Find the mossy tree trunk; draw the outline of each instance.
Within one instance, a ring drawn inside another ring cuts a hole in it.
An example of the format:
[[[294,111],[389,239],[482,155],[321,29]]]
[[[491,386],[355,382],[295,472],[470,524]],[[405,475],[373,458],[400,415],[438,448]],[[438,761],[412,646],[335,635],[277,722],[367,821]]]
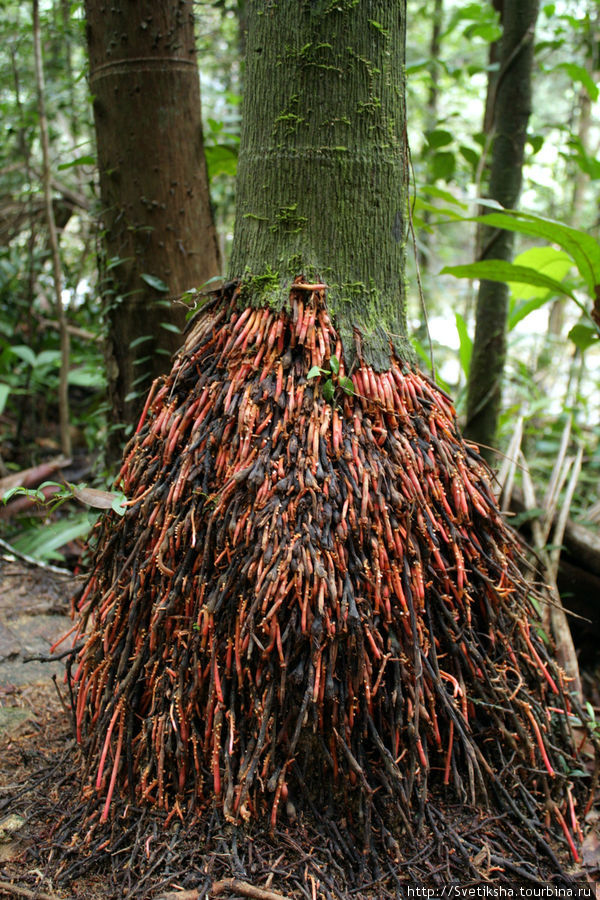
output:
[[[486,118],[493,114],[494,132],[488,196],[507,208],[515,208],[521,190],[523,159],[532,100],[532,84],[531,77],[534,48],[534,34],[539,5],[538,0],[503,0],[501,11],[503,30],[500,57],[500,70],[495,79],[492,101],[486,109]],[[501,398],[501,387],[506,355],[506,330],[509,290],[506,284],[482,281],[479,289],[476,311],[476,326],[468,387],[466,437],[484,446],[482,452],[490,458],[490,451],[485,448],[495,442]],[[480,259],[511,260],[513,252],[514,233],[502,230],[482,232]]]
[[[136,419],[151,380],[170,368],[170,357],[180,346],[186,308],[171,299],[219,274],[219,254],[211,212],[202,136],[200,96],[191,1],[168,3],[157,0],[145,0],[134,4],[126,0],[86,0],[87,31],[100,178],[104,248],[108,265],[103,288],[108,326],[107,361],[113,424],[132,423]]]
[[[403,279],[406,231],[407,169],[403,72],[406,21],[403,4],[384,2],[356,3],[319,0],[297,4],[249,2],[243,126],[238,172],[237,217],[230,275],[252,283],[253,293],[279,307],[288,299],[290,279],[298,275],[329,285],[328,300],[350,358],[359,332],[364,358],[378,369],[386,368],[390,358],[389,338],[406,353],[406,331]]]

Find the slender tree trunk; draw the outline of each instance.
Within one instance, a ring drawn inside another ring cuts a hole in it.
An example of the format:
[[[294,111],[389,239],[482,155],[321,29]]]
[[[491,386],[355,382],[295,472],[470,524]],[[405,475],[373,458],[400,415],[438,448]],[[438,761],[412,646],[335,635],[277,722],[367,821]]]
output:
[[[254,22],[247,35],[246,91],[238,173],[237,214],[230,275],[252,283],[253,292],[261,285],[263,300],[281,306],[288,300],[290,280],[298,275],[328,284],[328,304],[337,321],[347,355],[352,359],[355,334],[359,333],[365,359],[379,369],[388,367],[390,356],[389,334],[404,356],[408,353],[403,280],[406,232],[407,169],[403,75],[405,23],[397,3],[360,3],[352,17],[341,14],[336,5],[320,2],[297,9],[294,5],[259,16],[249,3],[248,15]],[[286,78],[274,78],[284,67]]]
[[[538,0],[504,0],[502,11],[503,36],[501,46],[500,66],[488,115],[493,111],[494,133],[488,195],[507,208],[515,208],[521,188],[523,158],[532,99],[531,74],[533,58],[534,33],[538,10]],[[475,335],[468,387],[466,437],[486,446],[494,445],[501,399],[501,385],[506,353],[506,324],[508,309],[508,285],[481,281],[477,302]],[[514,235],[509,231],[483,231],[479,259],[511,260],[513,251]],[[491,453],[484,447],[484,455]]]
[[[51,255],[56,309],[59,326],[61,359],[59,381],[59,414],[61,449],[66,458],[71,455],[71,446],[68,393],[68,378],[70,355],[70,342],[62,295],[62,274],[57,232],[52,199],[52,178],[47,120],[45,104],[45,90],[39,15],[39,0],[33,0],[33,26],[35,66],[43,163],[43,180],[46,217]]]
[[[108,374],[113,423],[133,423],[150,381],[168,368],[170,355],[180,346],[185,306],[172,301],[188,289],[197,288],[219,272],[219,254],[211,212],[203,148],[199,84],[195,50],[192,5],[190,0],[174,3],[153,0],[105,2],[101,0],[86,0],[87,31],[100,175],[104,245],[108,265],[103,288],[108,325]]]

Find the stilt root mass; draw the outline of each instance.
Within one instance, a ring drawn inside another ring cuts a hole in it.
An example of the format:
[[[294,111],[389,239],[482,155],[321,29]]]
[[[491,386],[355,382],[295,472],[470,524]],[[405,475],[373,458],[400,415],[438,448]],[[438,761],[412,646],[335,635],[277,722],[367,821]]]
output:
[[[451,400],[422,373],[395,357],[388,371],[377,373],[363,363],[345,372],[343,348],[327,311],[324,287],[293,284],[288,312],[239,306],[240,286],[228,285],[197,314],[169,377],[154,384],[137,431],[126,451],[119,482],[129,504],[121,520],[111,513],[98,526],[93,568],[78,605],[83,642],[72,679],[77,733],[83,748],[85,790],[94,803],[96,821],[107,820],[118,798],[157,807],[186,821],[215,804],[229,821],[293,819],[309,802],[321,812],[344,818],[349,832],[394,849],[399,834],[417,834],[432,793],[509,814],[534,844],[547,849],[548,828],[562,836],[575,856],[582,798],[568,778],[577,765],[569,723],[571,704],[563,675],[547,653],[531,597],[533,590],[519,569],[519,544],[501,517],[490,488],[490,476],[474,447],[460,437]],[[323,372],[307,379],[314,365]]]

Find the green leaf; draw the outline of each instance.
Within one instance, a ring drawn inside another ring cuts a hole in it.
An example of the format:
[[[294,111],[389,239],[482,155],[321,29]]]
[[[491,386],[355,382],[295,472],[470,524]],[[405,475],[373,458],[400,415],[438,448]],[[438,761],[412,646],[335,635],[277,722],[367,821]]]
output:
[[[587,232],[572,228],[550,219],[523,212],[489,213],[474,220],[491,227],[504,229],[536,237],[541,237],[549,242],[558,244],[574,261],[592,297],[596,296],[596,287],[600,285],[600,244]],[[520,279],[510,278],[514,281]]]
[[[117,493],[114,499],[111,507],[114,512],[121,516],[125,515],[127,509],[125,505],[127,499],[125,495]]]
[[[454,173],[456,165],[455,157],[453,153],[446,151],[436,152],[432,158],[432,172],[434,179],[443,179],[447,181],[451,179]]]
[[[425,137],[429,146],[433,149],[437,149],[453,142],[453,135],[449,131],[442,129],[435,129],[425,133]]]
[[[37,369],[46,366],[57,367],[60,365],[61,357],[60,351],[56,350],[46,350],[39,353],[36,358],[34,366]]]
[[[348,395],[354,395],[354,385],[351,378],[346,376],[344,376],[339,379],[339,384],[343,391]]]
[[[464,374],[468,379],[473,347],[473,343],[469,335],[466,323],[463,317],[460,313],[455,313],[456,326],[459,338],[459,358],[461,367]]]
[[[309,371],[306,376],[308,380],[318,377],[322,374],[322,370],[320,367],[315,365]]]
[[[56,556],[56,550],[73,540],[86,537],[92,526],[87,512],[68,518],[60,519],[55,522],[45,523],[38,528],[26,530],[12,540],[13,547],[21,552],[39,559],[48,559]]]
[[[534,155],[538,153],[542,147],[544,143],[544,137],[541,135],[532,135],[528,137],[527,141],[531,147]]]
[[[474,172],[479,164],[480,154],[471,148],[462,144],[459,149],[460,152],[463,157],[471,167]]]
[[[169,322],[161,322],[160,327],[168,331],[176,334],[180,334],[181,330],[178,326],[173,323]]]
[[[86,365],[69,370],[68,381],[69,385],[88,388],[94,388],[101,389],[106,387],[106,379],[103,369],[96,368],[91,365]]]
[[[322,393],[324,398],[327,402],[331,402],[333,399],[335,391],[333,380],[329,379],[325,381],[322,387]]]
[[[27,345],[17,345],[9,347],[12,353],[32,367],[35,367],[37,356]]]
[[[501,260],[484,260],[469,264],[456,266],[448,266],[441,269],[441,274],[450,274],[458,278],[467,278],[508,283],[515,282],[545,287],[558,294],[565,294],[579,303],[571,291],[563,284],[529,267],[521,266]]]
[[[597,85],[594,81],[585,67],[572,62],[562,62],[555,69],[561,69],[567,72],[573,82],[581,84],[585,89],[593,102],[597,101],[599,96],[599,90]]]
[[[238,154],[237,147],[227,144],[217,144],[217,145],[205,147],[205,154],[209,178],[211,180],[220,175],[235,176],[237,171]]]
[[[27,496],[29,492],[27,489],[21,486],[14,486],[6,491],[2,496],[2,501],[5,505],[14,495],[23,495]]]
[[[502,28],[493,23],[483,23],[479,24],[475,24],[466,28],[463,33],[466,38],[471,39],[475,37],[479,37],[489,44],[493,43],[501,38],[502,34]]]
[[[95,166],[96,162],[96,158],[92,155],[88,155],[90,154],[80,156],[69,162],[58,165],[58,170],[60,171],[80,166],[88,165]]]
[[[0,416],[4,412],[8,398],[10,394],[10,386],[0,382]]]
[[[130,349],[133,349],[143,343],[153,338],[153,335],[142,335],[130,342]]]
[[[568,332],[568,337],[582,353],[592,345],[598,343],[600,337],[596,328],[583,323],[578,323]]]
[[[158,277],[151,274],[145,273],[140,273],[140,278],[157,291],[165,293],[169,291],[169,287],[163,280]]]
[[[530,248],[517,256],[513,260],[514,265],[522,265],[533,269],[558,281],[562,281],[574,264],[571,257],[563,251],[558,250],[551,246],[542,246]],[[537,297],[547,297],[552,293],[548,287],[536,286],[514,282],[510,285],[513,297],[524,300],[533,299]]]
[[[340,365],[337,356],[333,355],[330,358],[330,368],[333,373],[337,375],[339,372]]]

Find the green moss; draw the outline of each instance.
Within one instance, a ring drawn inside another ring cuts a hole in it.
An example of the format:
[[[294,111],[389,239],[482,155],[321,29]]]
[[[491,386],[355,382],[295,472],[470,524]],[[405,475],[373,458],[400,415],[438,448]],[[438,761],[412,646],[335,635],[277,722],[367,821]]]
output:
[[[303,230],[308,221],[307,217],[298,215],[297,210],[298,203],[294,203],[287,206],[281,207],[277,212],[275,216],[275,220],[269,227],[272,232],[280,231],[286,234],[296,234]]]
[[[370,19],[368,21],[371,26],[383,37],[387,40],[391,39],[390,38],[390,34],[388,29],[384,28],[382,24],[374,20]]]
[[[262,306],[267,305],[271,306],[276,305],[280,294],[280,274],[267,265],[262,273],[254,273],[247,268],[242,279],[240,294],[240,305]]]

